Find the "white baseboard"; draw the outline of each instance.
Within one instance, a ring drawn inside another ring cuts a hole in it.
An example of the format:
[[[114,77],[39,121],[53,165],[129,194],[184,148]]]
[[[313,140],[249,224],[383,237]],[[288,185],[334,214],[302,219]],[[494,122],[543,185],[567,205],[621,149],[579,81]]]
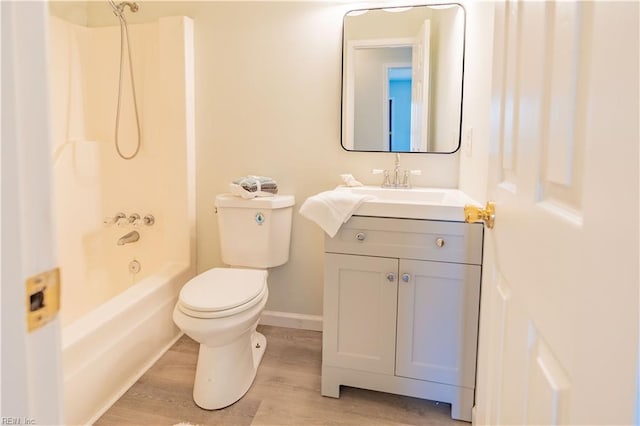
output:
[[[267,325],[291,328],[316,331],[322,331],[322,316],[273,311],[264,310],[259,323],[262,325]]]

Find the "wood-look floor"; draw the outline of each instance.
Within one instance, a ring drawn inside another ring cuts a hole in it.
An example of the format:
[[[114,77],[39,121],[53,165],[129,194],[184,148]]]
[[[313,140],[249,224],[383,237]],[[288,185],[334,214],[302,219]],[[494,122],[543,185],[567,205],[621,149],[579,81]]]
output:
[[[192,388],[198,351],[198,344],[186,336],[178,340],[95,424],[99,426],[122,425],[172,425],[183,422],[198,425],[443,425],[469,425],[450,419],[450,408],[448,404],[342,386],[340,399],[325,397],[320,395],[321,373],[321,350],[322,334],[318,332],[260,325],[259,330],[267,337],[268,345],[254,383],[246,395],[236,403],[222,410],[209,411],[198,408],[192,400]]]

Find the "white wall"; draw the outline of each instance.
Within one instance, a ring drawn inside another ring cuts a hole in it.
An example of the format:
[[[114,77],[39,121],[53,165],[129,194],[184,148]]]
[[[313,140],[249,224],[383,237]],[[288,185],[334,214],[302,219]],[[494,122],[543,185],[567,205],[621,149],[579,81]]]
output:
[[[389,168],[393,166],[393,154],[345,152],[340,145],[340,94],[343,14],[352,7],[342,2],[142,2],[139,13],[127,15],[130,22],[151,21],[159,16],[186,15],[194,18],[195,38],[196,87],[197,223],[198,271],[221,265],[216,218],[213,211],[214,195],[226,191],[232,178],[248,174],[270,175],[278,181],[281,193],[295,195],[297,203],[293,221],[291,256],[289,263],[270,271],[270,298],[266,309],[296,313],[318,315],[322,313],[323,269],[323,233],[318,227],[297,214],[300,204],[309,196],[340,184],[339,173],[352,173],[364,183],[379,184],[381,178],[370,174],[371,168]],[[402,167],[424,170],[423,176],[415,177],[413,184],[455,188],[458,184],[459,157],[457,153],[452,155],[428,154],[402,154]],[[114,18],[105,1],[89,4],[89,25],[114,25]]]
[[[57,17],[65,21],[79,25],[86,26],[88,17],[88,2],[74,1],[60,1],[52,0],[47,2],[50,15]]]
[[[492,2],[474,2],[470,1],[465,3],[467,15],[464,80],[463,121],[461,143],[459,188],[483,205],[486,200],[490,130],[490,125],[493,40],[494,7]]]

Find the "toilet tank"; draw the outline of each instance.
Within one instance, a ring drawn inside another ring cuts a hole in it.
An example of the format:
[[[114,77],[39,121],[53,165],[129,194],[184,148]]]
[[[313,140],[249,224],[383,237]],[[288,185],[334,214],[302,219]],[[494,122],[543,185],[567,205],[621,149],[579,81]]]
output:
[[[251,199],[246,199],[230,194],[221,194],[216,196],[215,204],[217,212],[222,260],[226,265],[254,268],[268,268],[282,265],[288,261],[291,235],[292,212],[295,201],[294,196],[288,195],[278,195],[271,197],[258,197]]]

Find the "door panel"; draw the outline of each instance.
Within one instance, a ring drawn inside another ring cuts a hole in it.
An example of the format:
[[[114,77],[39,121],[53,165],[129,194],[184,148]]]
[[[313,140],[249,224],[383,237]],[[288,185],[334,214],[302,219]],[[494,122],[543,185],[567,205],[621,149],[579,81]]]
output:
[[[395,356],[395,340],[397,289],[397,277],[398,259],[327,253],[325,257],[325,293],[324,304],[323,363],[330,365],[393,375]],[[393,274],[393,281],[388,278],[388,273]]]
[[[448,263],[400,259],[398,298],[398,310],[396,375],[473,388],[475,383],[475,368],[480,280],[480,266]],[[401,278],[406,274],[407,282]]]
[[[567,424],[569,417],[568,407],[571,384],[571,380],[558,359],[553,354],[551,350],[532,324],[530,325],[529,334],[529,359],[526,375],[528,379],[525,400],[531,402],[526,409],[526,424],[535,425],[548,425]]]

